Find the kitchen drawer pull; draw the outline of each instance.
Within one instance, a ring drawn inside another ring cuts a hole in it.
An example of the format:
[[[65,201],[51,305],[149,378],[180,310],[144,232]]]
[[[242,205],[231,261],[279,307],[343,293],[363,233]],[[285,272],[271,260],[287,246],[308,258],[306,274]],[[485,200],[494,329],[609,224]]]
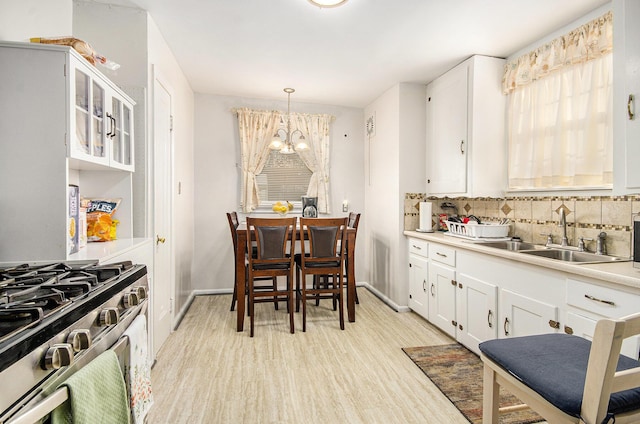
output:
[[[491,328],[492,328],[493,324],[492,325],[493,314],[492,310],[489,310],[488,313],[487,317],[488,327]]]
[[[416,245],[412,245],[413,248],[417,250],[421,250],[421,247]]]
[[[436,252],[437,255],[443,257],[445,257],[446,259],[447,255],[439,252]]]
[[[591,300],[609,305],[614,306],[615,306],[615,302],[607,300],[600,299],[590,295],[586,294],[585,293],[584,297]]]
[[[628,116],[629,120],[633,120],[635,115],[633,111],[634,102],[634,98],[633,94],[629,94],[627,106],[628,112]]]
[[[508,327],[509,325],[509,321],[507,317],[505,317],[504,325],[503,325],[505,337],[509,335],[509,331]]]

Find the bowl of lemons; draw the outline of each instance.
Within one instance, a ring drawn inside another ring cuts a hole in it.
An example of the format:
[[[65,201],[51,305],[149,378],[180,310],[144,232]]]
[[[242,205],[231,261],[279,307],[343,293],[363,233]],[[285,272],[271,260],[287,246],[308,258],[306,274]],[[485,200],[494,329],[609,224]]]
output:
[[[274,203],[272,207],[272,210],[278,214],[282,216],[286,216],[289,212],[293,210],[293,204],[288,201],[284,203],[278,201],[278,202]]]

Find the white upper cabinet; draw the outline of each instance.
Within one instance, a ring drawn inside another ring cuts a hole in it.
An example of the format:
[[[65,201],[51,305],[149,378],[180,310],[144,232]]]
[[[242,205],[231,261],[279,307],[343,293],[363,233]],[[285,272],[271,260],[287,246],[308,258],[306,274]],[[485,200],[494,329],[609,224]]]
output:
[[[506,147],[504,131],[505,121],[505,98],[501,90],[501,82],[505,60],[482,56],[473,56],[427,85],[426,125],[427,177],[426,191],[428,195],[444,195],[452,197],[465,196],[503,196],[506,185]]]
[[[53,101],[56,105],[65,107],[66,145],[71,169],[116,169],[128,171],[134,171],[133,149],[134,145],[133,110],[135,102],[120,89],[70,47],[29,43],[2,43],[0,45],[0,59],[3,64],[3,72],[21,76],[27,88],[16,85],[3,87],[3,97],[8,100],[15,96],[23,96],[40,85],[43,78],[58,75],[63,79],[54,79],[56,87],[64,88],[53,92],[51,87],[47,89],[41,88],[40,98],[34,98],[31,102]],[[29,110],[23,110],[24,115],[29,117]],[[39,122],[44,122],[43,116]]]
[[[69,149],[68,154],[71,159],[76,159],[87,163],[107,166],[133,172],[133,108],[134,102],[118,88],[105,78],[83,59],[70,54],[69,59],[70,70],[67,74],[69,79],[70,98],[73,99],[73,112],[69,115],[70,120]],[[74,166],[81,168],[87,167],[85,163],[74,162]]]
[[[120,223],[117,228],[118,242],[126,243],[133,235],[132,187],[133,169],[133,101],[76,52],[67,47],[25,43],[3,43],[0,47],[0,124],[3,139],[0,143],[0,180],[2,184],[2,198],[0,208],[3,224],[0,228],[0,262],[97,258],[101,256],[100,249],[114,251],[116,243],[89,243],[97,249],[84,248],[74,254],[69,248],[67,240],[78,233],[75,224],[79,221],[70,213],[68,185],[78,186],[82,197],[120,198],[121,202],[114,216]]]
[[[640,186],[640,168],[637,163],[640,152],[640,108],[638,104],[640,92],[640,29],[638,22],[640,18],[640,3],[636,0],[613,0],[614,21],[613,76],[613,103],[614,171],[614,190],[615,194],[637,193]]]

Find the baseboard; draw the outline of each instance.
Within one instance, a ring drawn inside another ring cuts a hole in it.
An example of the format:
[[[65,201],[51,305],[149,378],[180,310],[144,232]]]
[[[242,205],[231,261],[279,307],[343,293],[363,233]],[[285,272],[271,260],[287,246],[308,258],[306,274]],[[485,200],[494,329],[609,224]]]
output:
[[[373,294],[386,304],[391,308],[397,312],[409,312],[412,310],[407,306],[403,306],[399,305],[394,302],[384,294],[368,283],[362,282],[357,284],[358,287],[364,287]]]
[[[199,290],[193,290],[184,306],[181,309],[174,322],[174,332],[179,326],[181,321],[191,305],[196,296],[219,295],[232,294],[232,289],[201,289]],[[357,282],[355,286],[365,288],[391,308],[397,312],[409,312],[412,310],[407,306],[398,305],[384,294],[366,282]]]

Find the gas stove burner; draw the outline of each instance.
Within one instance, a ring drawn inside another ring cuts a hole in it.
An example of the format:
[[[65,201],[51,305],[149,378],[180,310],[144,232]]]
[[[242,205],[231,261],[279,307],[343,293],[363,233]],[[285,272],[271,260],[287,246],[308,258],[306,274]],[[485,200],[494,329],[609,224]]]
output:
[[[84,271],[73,270],[69,272],[62,275],[58,278],[58,283],[62,284],[85,283],[89,283],[91,287],[98,285],[99,281],[97,275],[93,273]]]
[[[39,307],[45,310],[52,310],[68,302],[68,300],[65,296],[63,291],[48,287],[39,286],[37,287],[31,287],[27,289],[11,288],[5,288],[0,294],[0,308],[7,309],[15,307]]]
[[[83,269],[84,271],[97,275],[98,281],[103,282],[111,279],[121,274],[133,266],[132,262],[128,261],[116,263],[105,265],[101,265],[91,266]]]
[[[50,288],[62,292],[66,298],[71,300],[83,295],[91,291],[92,284],[88,282],[75,282],[67,280],[60,280],[60,282],[41,286],[41,287],[46,288]]]
[[[25,329],[41,320],[43,318],[44,314],[41,308],[22,308],[4,309],[0,308],[0,341],[17,331]]]

